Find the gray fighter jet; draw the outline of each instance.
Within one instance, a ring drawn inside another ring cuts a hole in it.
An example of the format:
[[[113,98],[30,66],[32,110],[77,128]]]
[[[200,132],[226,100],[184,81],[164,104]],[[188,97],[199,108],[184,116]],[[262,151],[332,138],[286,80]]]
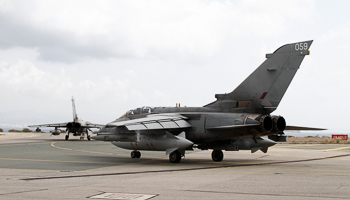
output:
[[[89,137],[88,130],[91,128],[101,128],[105,125],[97,124],[95,124],[78,118],[76,111],[74,97],[72,97],[73,118],[73,121],[71,122],[56,123],[50,124],[30,125],[29,127],[37,127],[37,130],[40,130],[39,127],[54,127],[55,129],[56,130],[52,131],[52,135],[60,135],[61,131],[57,129],[60,127],[65,127],[67,132],[68,132],[66,136],[65,135],[65,140],[69,140],[69,134],[73,132],[73,136],[80,136],[80,139],[83,140],[85,136],[85,134],[87,135],[87,139],[90,140],[90,135]]]
[[[283,45],[272,53],[266,55],[266,60],[232,92],[225,94],[215,94],[216,101],[202,107],[142,107],[131,110],[113,122],[109,123],[91,138],[98,140],[111,141],[113,145],[126,149],[131,149],[131,158],[140,158],[141,154],[139,150],[164,151],[169,155],[170,162],[179,163],[187,150],[192,150],[196,148],[203,150],[212,149],[212,161],[223,161],[224,154],[221,150],[230,151],[249,150],[253,153],[259,150],[266,153],[269,147],[275,145],[277,141],[286,141],[285,130],[325,130],[323,129],[291,126],[287,126],[284,117],[277,115],[269,115],[276,109],[305,56],[309,54],[309,49],[313,40]]]

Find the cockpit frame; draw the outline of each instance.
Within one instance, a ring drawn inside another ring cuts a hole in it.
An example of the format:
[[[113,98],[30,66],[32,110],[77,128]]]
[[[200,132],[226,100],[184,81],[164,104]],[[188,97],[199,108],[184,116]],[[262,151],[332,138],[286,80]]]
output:
[[[154,107],[144,106],[143,107],[139,107],[139,108],[132,109],[128,111],[119,118],[121,118],[130,116],[134,115],[143,114],[149,114],[154,113]]]

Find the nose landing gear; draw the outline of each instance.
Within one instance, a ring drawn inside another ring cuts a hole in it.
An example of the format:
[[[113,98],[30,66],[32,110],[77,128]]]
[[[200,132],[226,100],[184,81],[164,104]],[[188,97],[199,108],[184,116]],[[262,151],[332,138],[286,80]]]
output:
[[[137,151],[132,151],[131,154],[131,158],[140,158],[141,156],[141,152]]]

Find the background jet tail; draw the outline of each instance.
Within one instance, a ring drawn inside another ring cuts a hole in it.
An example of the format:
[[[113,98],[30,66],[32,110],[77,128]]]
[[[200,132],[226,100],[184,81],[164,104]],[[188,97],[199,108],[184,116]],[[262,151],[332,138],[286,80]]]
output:
[[[266,54],[267,59],[234,90],[230,93],[226,94],[216,94],[217,101],[205,106],[207,107],[221,107],[222,109],[239,108],[249,108],[262,109],[266,108],[271,112],[276,109],[287,89],[305,56],[309,54],[309,49],[313,40],[289,44],[279,47],[273,54]]]
[[[75,103],[74,97],[72,95],[72,102],[73,116],[73,120],[74,122],[78,120],[78,117],[76,112]]]

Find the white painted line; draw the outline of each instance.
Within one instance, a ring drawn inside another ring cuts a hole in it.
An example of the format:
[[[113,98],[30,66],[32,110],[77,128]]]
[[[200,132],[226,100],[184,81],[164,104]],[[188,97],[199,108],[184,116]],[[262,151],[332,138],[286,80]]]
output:
[[[135,194],[117,193],[103,193],[98,195],[97,195],[89,197],[89,198],[96,199],[108,199],[125,200],[147,200],[156,196],[158,195],[140,194]]]

